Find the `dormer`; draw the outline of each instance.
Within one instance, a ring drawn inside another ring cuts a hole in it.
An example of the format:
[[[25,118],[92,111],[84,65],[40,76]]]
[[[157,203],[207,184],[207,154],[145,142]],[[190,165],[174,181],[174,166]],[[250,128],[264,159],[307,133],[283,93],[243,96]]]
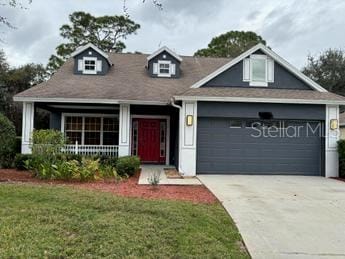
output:
[[[112,65],[107,54],[92,44],[90,43],[86,45],[81,47],[80,47],[70,55],[74,58],[74,74],[83,75],[106,75]]]
[[[149,56],[147,58],[147,64],[148,72],[151,77],[164,78],[179,78],[181,73],[180,64],[181,66],[182,58],[179,56],[174,52],[165,46],[164,46]]]

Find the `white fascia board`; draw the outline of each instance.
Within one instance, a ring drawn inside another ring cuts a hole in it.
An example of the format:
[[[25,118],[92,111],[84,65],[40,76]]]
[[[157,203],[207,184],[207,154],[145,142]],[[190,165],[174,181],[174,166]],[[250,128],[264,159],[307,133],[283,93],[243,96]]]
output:
[[[130,100],[126,100],[104,99],[95,99],[73,98],[46,98],[26,97],[13,97],[14,102],[37,102],[58,103],[83,103],[104,104],[123,104],[144,105],[159,105],[163,106],[169,104],[169,102],[150,101]]]
[[[175,57],[178,61],[182,62],[183,59],[173,51],[167,47],[165,46],[162,47],[153,53],[149,56],[147,57],[147,61],[148,61],[155,57],[159,54],[164,51],[168,52],[171,56]]]
[[[296,104],[317,104],[338,105],[345,105],[345,101],[323,100],[300,99],[292,99],[270,98],[259,98],[237,97],[218,97],[198,96],[174,96],[174,99],[179,101],[202,101],[225,102],[233,102],[256,103],[273,103]]]
[[[263,51],[266,55],[270,56],[273,60],[281,65],[297,77],[303,81],[314,89],[321,92],[329,92],[311,79],[305,75],[277,54],[261,43],[259,43],[250,49],[229,62],[204,78],[192,85],[191,88],[198,88],[225,71],[238,63],[248,56],[249,56],[259,50]]]

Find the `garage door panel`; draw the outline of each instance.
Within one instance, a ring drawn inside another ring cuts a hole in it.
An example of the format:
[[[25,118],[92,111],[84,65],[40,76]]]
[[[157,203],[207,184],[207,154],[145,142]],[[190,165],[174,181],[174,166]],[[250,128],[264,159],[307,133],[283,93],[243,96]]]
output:
[[[302,126],[298,133],[299,137],[290,137],[282,135],[283,133],[276,137],[253,137],[254,134],[258,134],[257,130],[250,128],[244,128],[247,124],[244,122],[242,128],[230,128],[230,119],[226,118],[198,118],[197,155],[197,173],[234,174],[281,174],[304,175],[321,175],[322,161],[322,139],[320,136],[321,127],[313,131],[307,130],[308,123],[313,129],[317,128],[318,122],[287,121],[288,126]]]

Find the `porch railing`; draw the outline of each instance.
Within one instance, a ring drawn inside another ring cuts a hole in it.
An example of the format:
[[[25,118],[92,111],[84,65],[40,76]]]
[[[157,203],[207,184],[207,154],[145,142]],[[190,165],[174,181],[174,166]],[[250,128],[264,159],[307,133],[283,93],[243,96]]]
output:
[[[65,145],[63,149],[62,150],[63,153],[72,154],[77,154],[86,156],[93,155],[101,155],[114,157],[118,157],[118,146],[112,145],[80,145],[78,143],[74,144]]]

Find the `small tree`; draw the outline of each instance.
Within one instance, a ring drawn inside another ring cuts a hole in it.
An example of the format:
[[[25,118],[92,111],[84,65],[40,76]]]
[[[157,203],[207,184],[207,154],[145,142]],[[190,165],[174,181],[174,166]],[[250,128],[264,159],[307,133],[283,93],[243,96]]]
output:
[[[70,23],[62,25],[60,29],[60,34],[66,42],[59,45],[56,49],[56,55],[52,55],[49,60],[47,67],[48,72],[51,74],[55,72],[67,59],[73,51],[77,48],[90,42],[105,52],[121,52],[126,47],[123,41],[130,35],[135,33],[141,26],[130,19],[129,17],[121,15],[105,16],[100,16],[96,17],[86,12],[79,11],[72,13],[69,17]]]
[[[247,50],[259,43],[266,45],[266,41],[262,37],[258,35],[254,32],[248,31],[230,31],[213,38],[206,48],[198,50],[193,56],[208,57],[223,57],[227,58],[232,57],[232,58],[236,57]]]
[[[8,118],[4,116],[4,115],[0,113],[0,167],[5,167],[5,168],[9,167],[13,164],[13,160],[15,155],[16,135],[15,128],[12,122],[8,120]]]
[[[317,56],[313,56],[309,55],[308,60],[307,66],[303,68],[302,72],[308,76],[322,86],[328,90],[336,94],[345,95],[345,51],[340,49],[328,49]]]

